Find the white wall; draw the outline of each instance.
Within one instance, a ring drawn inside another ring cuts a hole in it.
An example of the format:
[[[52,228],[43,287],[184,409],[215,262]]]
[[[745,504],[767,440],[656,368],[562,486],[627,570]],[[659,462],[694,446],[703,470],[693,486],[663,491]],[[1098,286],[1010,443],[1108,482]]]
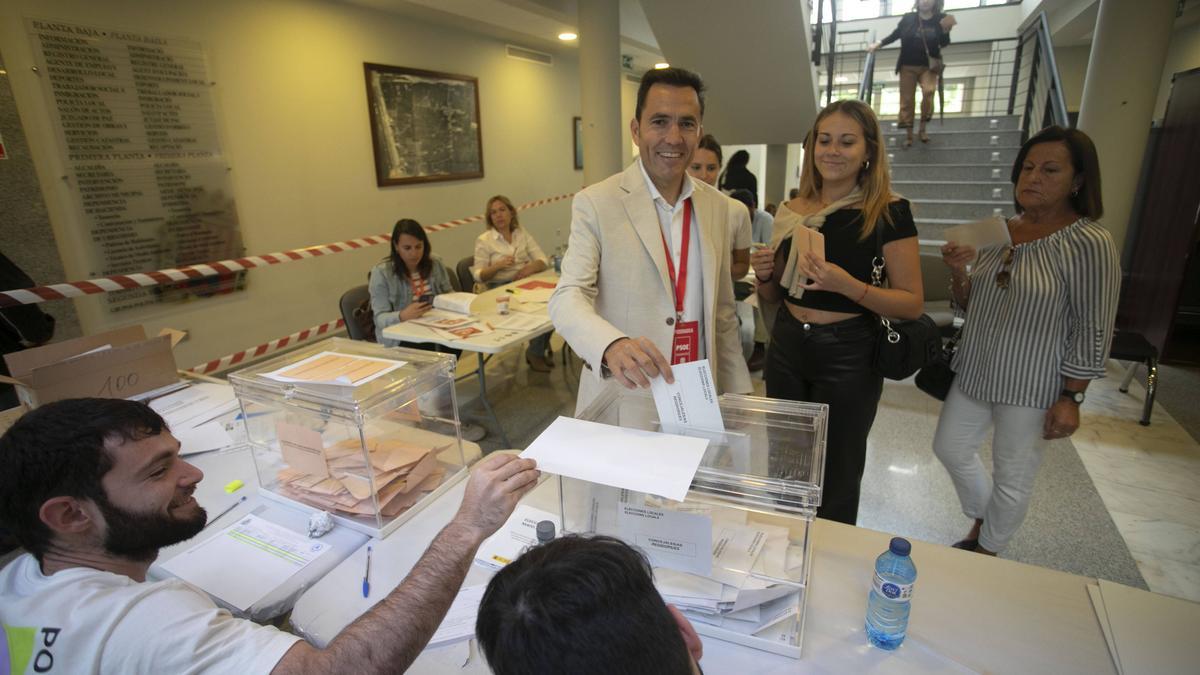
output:
[[[1054,54],[1063,88],[1064,99],[1068,112],[1079,112],[1090,52],[1090,45],[1064,47],[1054,46]]]
[[[316,0],[198,0],[163,2],[151,0],[14,0],[0,5],[0,42],[69,278],[84,276],[73,242],[80,236],[49,127],[46,101],[32,71],[32,49],[22,19],[34,17],[195,39],[205,44],[215,88],[218,123],[231,171],[247,253],[258,254],[389,231],[397,218],[410,217],[431,224],[482,212],[487,196],[502,192],[518,203],[577,190],[583,173],[573,170],[572,117],[580,114],[577,63],[572,54],[557,53],[553,67],[506,59],[503,41],[366,9]],[[343,290],[365,282],[367,269],[388,252],[381,247],[251,271],[247,291],[220,298],[108,315],[95,298],[77,301],[86,332],[143,322],[152,333],[168,325],[191,333],[175,354],[182,368],[338,317],[337,301]],[[366,61],[465,74],[479,78],[485,174],[484,179],[379,188],[375,184],[362,63]],[[548,252],[569,232],[569,200],[522,213],[521,220]],[[451,265],[472,251],[472,242],[483,226],[474,224],[432,235],[433,248]]]
[[[745,150],[749,153],[750,157],[747,167],[750,172],[756,176],[758,188],[757,197],[760,208],[766,205],[765,190],[767,146],[763,144],[756,145],[722,145],[722,150],[724,162],[723,167],[727,166],[729,158],[739,150]],[[705,133],[713,133],[707,129]]]

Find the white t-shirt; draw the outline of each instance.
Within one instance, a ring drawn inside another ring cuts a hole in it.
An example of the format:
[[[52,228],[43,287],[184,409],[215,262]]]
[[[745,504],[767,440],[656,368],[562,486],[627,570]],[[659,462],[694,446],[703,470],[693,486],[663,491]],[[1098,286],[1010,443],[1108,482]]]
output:
[[[237,618],[215,605],[205,594],[178,580],[139,583],[127,577],[88,568],[72,568],[45,577],[33,555],[21,555],[0,572],[0,668],[10,667],[12,675],[40,673],[223,673],[238,674],[269,673],[299,637]]]
[[[730,214],[728,219],[731,232],[731,251],[750,249],[753,242],[752,237],[752,226],[749,211],[744,203],[728,197]]]

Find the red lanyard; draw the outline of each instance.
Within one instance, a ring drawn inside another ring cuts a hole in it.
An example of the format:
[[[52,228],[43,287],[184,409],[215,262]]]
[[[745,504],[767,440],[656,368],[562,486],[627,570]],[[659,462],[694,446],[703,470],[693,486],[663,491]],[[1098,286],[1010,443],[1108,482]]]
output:
[[[690,197],[685,200],[681,241],[683,247],[680,254],[680,263],[679,278],[676,277],[672,254],[664,236],[662,238],[671,284],[675,291],[675,306],[678,318],[682,318],[686,292],[687,280],[688,261],[690,246],[690,229],[692,213],[692,201]]]

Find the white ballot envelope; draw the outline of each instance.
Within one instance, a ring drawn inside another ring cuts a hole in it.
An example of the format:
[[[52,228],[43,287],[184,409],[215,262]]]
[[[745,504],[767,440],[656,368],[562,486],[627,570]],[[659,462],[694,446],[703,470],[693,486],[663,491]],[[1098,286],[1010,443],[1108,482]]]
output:
[[[671,366],[675,382],[669,385],[662,376],[651,379],[651,389],[659,417],[661,427],[664,432],[674,434],[683,434],[692,429],[721,432],[725,431],[719,407],[715,385],[709,360],[705,359]]]
[[[1001,216],[990,216],[979,220],[951,227],[945,230],[944,236],[947,241],[962,245],[968,245],[978,251],[995,246],[1006,246],[1011,244],[1011,240],[1005,219]]]

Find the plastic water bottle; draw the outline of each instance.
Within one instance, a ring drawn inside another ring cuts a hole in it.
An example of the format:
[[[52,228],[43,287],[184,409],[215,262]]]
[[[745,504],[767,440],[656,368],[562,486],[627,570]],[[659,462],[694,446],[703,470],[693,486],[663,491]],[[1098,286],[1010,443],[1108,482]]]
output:
[[[917,570],[910,556],[911,544],[905,538],[896,537],[891,540],[889,548],[877,558],[872,588],[869,595],[865,626],[871,645],[887,650],[893,650],[900,646],[906,636],[913,586],[917,576]]]

